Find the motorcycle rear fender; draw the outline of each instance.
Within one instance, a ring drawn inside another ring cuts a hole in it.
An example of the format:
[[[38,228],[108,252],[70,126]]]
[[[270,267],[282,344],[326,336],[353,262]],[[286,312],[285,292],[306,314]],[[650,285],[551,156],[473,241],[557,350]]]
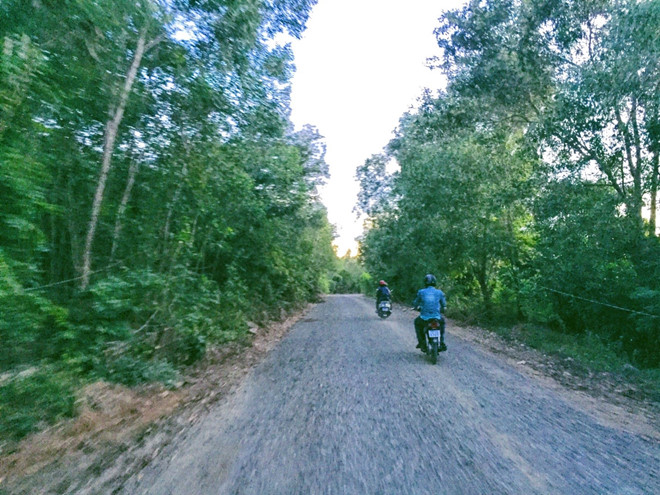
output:
[[[426,323],[426,329],[436,329],[440,328],[441,324],[441,320],[434,318],[430,318]]]

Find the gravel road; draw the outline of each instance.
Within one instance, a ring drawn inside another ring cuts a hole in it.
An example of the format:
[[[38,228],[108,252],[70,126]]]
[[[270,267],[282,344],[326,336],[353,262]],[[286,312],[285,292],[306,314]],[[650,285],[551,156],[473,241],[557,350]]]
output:
[[[414,346],[413,313],[397,311],[384,322],[375,315],[373,301],[361,296],[331,296],[311,310],[249,376],[235,394],[215,408],[174,446],[123,485],[125,494],[302,494],[610,494],[631,495],[660,493],[660,441],[607,426],[551,388],[513,368],[502,359],[452,335],[448,325],[448,348],[434,367]]]

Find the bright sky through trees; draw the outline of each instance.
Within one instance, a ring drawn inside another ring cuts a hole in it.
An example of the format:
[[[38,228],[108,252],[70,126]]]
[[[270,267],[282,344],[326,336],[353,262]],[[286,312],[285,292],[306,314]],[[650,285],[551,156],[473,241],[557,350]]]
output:
[[[319,0],[313,11],[303,38],[293,44],[297,70],[293,80],[292,99],[292,120],[298,126],[308,123],[316,126],[325,138],[331,177],[322,191],[322,198],[328,209],[329,221],[336,225],[339,238],[335,239],[340,257],[349,249],[356,253],[355,237],[362,233],[362,223],[352,211],[359,187],[354,179],[355,169],[371,155],[379,152],[389,141],[401,115],[413,105],[425,87],[437,89],[445,83],[439,70],[432,71],[426,67],[426,59],[439,53],[433,31],[442,12],[463,5],[463,0]]]

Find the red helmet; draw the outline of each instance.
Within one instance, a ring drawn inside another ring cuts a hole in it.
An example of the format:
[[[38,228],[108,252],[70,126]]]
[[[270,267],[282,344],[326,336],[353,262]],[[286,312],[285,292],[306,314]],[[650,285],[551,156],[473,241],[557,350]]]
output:
[[[379,283],[380,286],[387,286],[387,284],[384,280],[380,280]]]

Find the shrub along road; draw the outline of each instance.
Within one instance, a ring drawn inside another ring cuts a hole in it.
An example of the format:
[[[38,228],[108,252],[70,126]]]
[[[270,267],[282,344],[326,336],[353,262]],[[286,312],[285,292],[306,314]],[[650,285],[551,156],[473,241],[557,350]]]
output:
[[[434,367],[415,347],[411,313],[396,312],[385,322],[375,316],[372,300],[359,296],[331,296],[311,310],[249,376],[235,394],[214,409],[171,448],[123,485],[125,494],[345,494],[349,493],[542,494],[637,494],[660,493],[660,444],[659,437],[635,434],[602,421],[542,381],[523,374],[504,359],[479,349],[448,331],[448,350]]]

